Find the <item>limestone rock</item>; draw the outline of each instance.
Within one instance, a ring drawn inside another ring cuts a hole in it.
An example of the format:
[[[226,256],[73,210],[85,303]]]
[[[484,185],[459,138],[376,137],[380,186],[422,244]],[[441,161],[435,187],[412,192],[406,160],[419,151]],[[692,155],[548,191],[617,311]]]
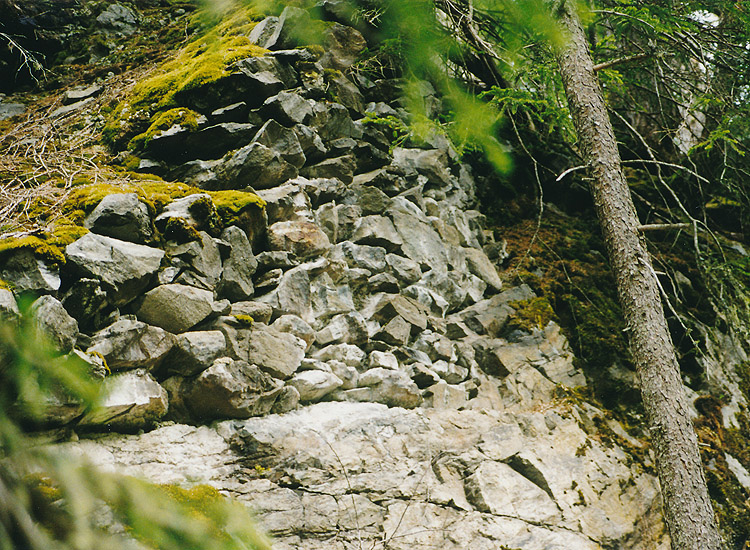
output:
[[[386,250],[381,247],[375,247],[367,245],[358,245],[348,241],[344,241],[333,246],[330,252],[329,257],[333,260],[341,260],[346,261],[349,267],[354,267],[366,269],[374,273],[376,273],[384,270],[386,265],[385,260]]]
[[[315,342],[315,332],[309,324],[299,317],[295,315],[282,315],[270,326],[280,332],[286,332],[290,333],[304,341],[306,343],[306,347],[305,351],[309,350],[310,346]]]
[[[391,220],[383,216],[372,215],[361,218],[354,231],[351,240],[354,243],[381,247],[385,248],[388,252],[393,252],[401,248],[403,241],[395,229]]]
[[[158,269],[164,255],[164,251],[99,235],[88,233],[66,247],[67,267],[86,277],[100,279],[112,305],[121,306],[131,301],[145,289]]]
[[[355,29],[338,23],[335,23],[326,30],[325,37],[326,52],[320,62],[326,67],[339,70],[345,70],[352,66],[357,59],[359,54],[367,45],[365,40],[361,33]]]
[[[146,294],[137,312],[138,317],[149,324],[160,327],[172,333],[180,333],[194,326],[212,313],[213,295],[210,291],[179,284],[160,285]]]
[[[299,372],[286,382],[297,389],[299,393],[299,398],[301,402],[316,402],[320,400],[325,396],[343,385],[343,382],[336,375],[319,370],[310,370]]]
[[[6,252],[5,257],[0,263],[0,278],[13,286],[16,293],[28,292],[41,294],[55,292],[60,288],[61,282],[58,266],[48,264],[43,260],[36,257],[30,250],[21,249],[13,252]]]
[[[202,420],[222,418],[248,418],[269,413],[281,391],[282,384],[272,378],[258,367],[245,362],[226,358],[219,358],[190,384],[190,388],[184,398],[185,404],[194,416]]]
[[[160,328],[148,325],[144,322],[123,318],[93,335],[91,344],[87,350],[88,353],[96,352],[104,357],[110,369],[119,370],[141,368],[150,369],[156,366],[166,355],[171,349],[175,341],[174,336]]]
[[[18,305],[12,292],[5,288],[0,288],[0,320],[5,320],[17,317],[20,313]]]
[[[327,236],[316,224],[308,221],[280,221],[268,227],[268,236],[269,246],[274,250],[282,250],[292,252],[297,256],[302,259],[320,255],[326,252],[331,246]]]
[[[84,226],[95,233],[126,241],[142,244],[150,241],[153,236],[153,232],[150,215],[147,206],[142,202],[135,193],[107,195],[85,219]]]
[[[182,243],[171,242],[167,243],[166,250],[171,258],[171,263],[178,271],[176,276],[171,282],[207,290],[214,290],[220,280],[222,273],[221,253],[216,241],[207,232],[201,231],[199,235],[200,239]]]
[[[357,311],[349,313],[334,316],[329,323],[315,335],[316,343],[323,346],[333,343],[362,344],[366,343],[369,337],[367,327],[364,318]]]
[[[495,267],[483,251],[477,248],[467,248],[462,250],[466,256],[467,266],[469,271],[481,279],[494,290],[498,292],[502,289],[502,282]]]
[[[60,354],[66,354],[72,350],[78,338],[79,332],[78,322],[68,314],[62,303],[52,296],[46,295],[35,300],[30,309],[40,332],[46,336]]]
[[[292,376],[298,369],[305,354],[306,345],[304,341],[289,333],[279,331],[269,327],[254,327],[247,333],[247,350],[245,358],[249,363],[259,366],[262,370],[281,380],[285,380]]]
[[[314,353],[313,357],[322,361],[329,361],[334,360],[339,361],[350,367],[364,370],[364,363],[367,356],[365,352],[360,347],[353,345],[344,343],[342,344],[333,344],[325,347]]]
[[[373,368],[360,375],[357,389],[343,391],[341,394],[344,399],[352,401],[367,401],[385,404],[392,407],[413,408],[418,406],[422,401],[421,393],[416,385],[404,372],[381,368]]]
[[[246,300],[253,295],[254,291],[252,277],[256,270],[258,263],[252,252],[252,248],[246,233],[236,226],[230,226],[224,230],[221,237],[231,248],[229,255],[223,262],[223,268],[217,290],[219,294],[234,302]]]
[[[258,142],[253,142],[237,151],[223,163],[220,182],[216,187],[222,189],[243,189],[250,186],[256,189],[267,189],[278,185],[297,176],[297,169],[283,158],[278,152]]]
[[[258,131],[253,140],[254,143],[262,144],[278,154],[287,162],[298,169],[305,165],[306,159],[305,155],[296,133],[293,129],[284,127],[275,120],[271,119],[266,122]]]
[[[135,431],[148,427],[165,415],[168,409],[167,392],[144,369],[140,369],[114,375],[104,380],[104,396],[99,407],[90,412],[81,420],[80,425],[87,427],[103,427],[125,431]]]
[[[226,348],[226,340],[224,334],[217,330],[207,331],[184,332],[176,337],[174,346],[160,366],[159,371],[171,374],[178,374],[184,376],[193,376],[209,368],[215,360],[224,355]]]

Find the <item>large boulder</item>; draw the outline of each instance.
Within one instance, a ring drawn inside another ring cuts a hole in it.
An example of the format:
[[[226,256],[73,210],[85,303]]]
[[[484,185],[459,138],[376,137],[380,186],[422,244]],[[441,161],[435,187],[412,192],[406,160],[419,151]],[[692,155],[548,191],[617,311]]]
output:
[[[0,259],[0,279],[12,285],[15,292],[19,294],[28,292],[38,294],[55,292],[60,289],[61,281],[58,267],[39,258],[30,250],[24,249],[20,249],[13,251],[6,251]]]
[[[92,233],[88,233],[66,247],[67,262],[65,268],[77,275],[100,280],[111,304],[117,307],[126,304],[134,299],[147,287],[160,265],[165,253],[161,250],[108,237]]]

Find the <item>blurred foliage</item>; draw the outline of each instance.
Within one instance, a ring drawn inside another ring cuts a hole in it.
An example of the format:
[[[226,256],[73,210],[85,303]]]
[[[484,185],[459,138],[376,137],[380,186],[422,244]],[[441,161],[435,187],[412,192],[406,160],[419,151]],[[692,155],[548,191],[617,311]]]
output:
[[[101,471],[84,460],[49,445],[42,432],[31,432],[28,427],[42,421],[52,396],[62,394],[84,405],[84,409],[95,407],[100,385],[89,375],[86,365],[75,357],[57,355],[38,329],[26,307],[22,316],[0,321],[0,550],[81,550],[150,548],[164,550],[271,550],[270,541],[259,532],[245,507],[222,496],[213,488],[202,486],[191,489],[170,486],[159,487],[135,478]]]

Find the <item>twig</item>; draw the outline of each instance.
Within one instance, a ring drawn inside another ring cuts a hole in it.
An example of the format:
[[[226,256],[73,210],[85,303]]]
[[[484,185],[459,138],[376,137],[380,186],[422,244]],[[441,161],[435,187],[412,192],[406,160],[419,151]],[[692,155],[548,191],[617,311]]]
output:
[[[616,65],[627,63],[638,60],[646,58],[651,56],[652,54],[644,53],[618,58],[605,62],[593,66],[593,70],[596,72],[606,69]]]

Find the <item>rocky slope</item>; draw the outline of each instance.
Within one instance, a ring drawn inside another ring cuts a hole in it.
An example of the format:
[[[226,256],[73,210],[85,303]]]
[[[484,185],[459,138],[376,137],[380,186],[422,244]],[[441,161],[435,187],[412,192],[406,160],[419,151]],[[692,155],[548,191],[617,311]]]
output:
[[[667,549],[669,543],[660,513],[660,497],[647,444],[630,436],[610,414],[577,397],[587,382],[558,326],[540,311],[532,289],[502,283],[496,267],[506,254],[478,210],[473,174],[441,132],[394,143],[389,130],[409,119],[398,96],[398,81],[373,81],[349,70],[366,44],[358,30],[335,21],[325,25],[323,47],[305,47],[293,29],[312,24],[308,12],[291,7],[250,27],[241,44],[251,54],[234,60],[219,76],[182,86],[169,105],[155,105],[144,122],[136,93],[124,98],[108,123],[110,141],[131,146],[121,157],[139,170],[166,178],[121,186],[83,185],[68,197],[76,230],[59,249],[46,239],[8,241],[0,256],[0,307],[7,316],[18,315],[17,297],[38,296],[30,311],[61,353],[76,353],[103,379],[108,391],[101,409],[86,413],[62,396],[50,406],[48,422],[87,437],[61,446],[99,463],[163,483],[208,483],[250,505],[279,548],[366,548]],[[83,90],[57,118],[84,111],[96,93]],[[425,82],[421,99],[437,113],[441,100]],[[736,460],[738,475],[750,476]],[[745,403],[738,391],[734,408]]]

